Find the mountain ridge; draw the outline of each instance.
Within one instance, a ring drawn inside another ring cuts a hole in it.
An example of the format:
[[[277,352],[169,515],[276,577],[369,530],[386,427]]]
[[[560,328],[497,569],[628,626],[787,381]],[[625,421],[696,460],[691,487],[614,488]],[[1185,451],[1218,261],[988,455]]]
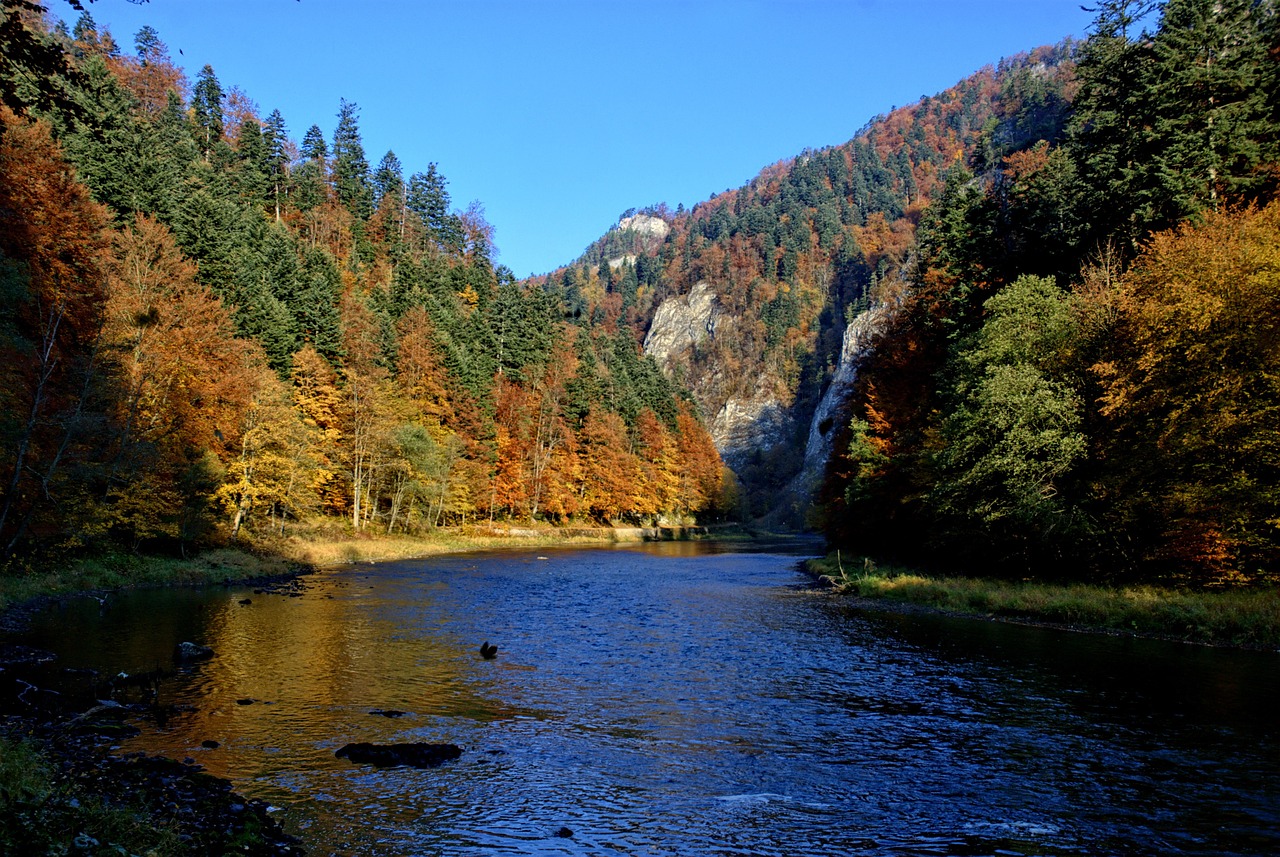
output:
[[[771,163],[741,187],[720,192],[686,210],[659,205],[629,210],[573,263],[534,280],[547,289],[576,297],[605,323],[627,327],[673,379],[688,385],[722,456],[747,488],[747,515],[763,515],[802,468],[814,411],[836,372],[847,326],[871,304],[881,282],[905,266],[922,210],[943,186],[947,171],[957,164],[997,159],[1060,134],[1069,105],[1074,40],[1068,39],[990,64],[935,95],[870,119],[850,140]],[[663,222],[668,229],[661,239],[633,227],[642,217]],[[790,522],[802,524],[807,495],[786,500],[797,509]],[[690,316],[690,302],[701,308]]]

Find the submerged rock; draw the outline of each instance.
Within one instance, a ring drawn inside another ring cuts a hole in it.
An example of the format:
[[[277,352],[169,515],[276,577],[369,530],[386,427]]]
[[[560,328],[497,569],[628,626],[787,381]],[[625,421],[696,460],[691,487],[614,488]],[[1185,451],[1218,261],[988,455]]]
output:
[[[205,660],[213,657],[215,653],[211,648],[187,641],[178,643],[174,654],[175,660],[182,662],[187,662]]]
[[[348,744],[336,751],[335,756],[339,758],[347,758],[356,763],[370,764],[379,767],[409,766],[419,768],[435,767],[460,757],[462,752],[461,747],[451,744],[408,743],[380,745],[362,742]]]

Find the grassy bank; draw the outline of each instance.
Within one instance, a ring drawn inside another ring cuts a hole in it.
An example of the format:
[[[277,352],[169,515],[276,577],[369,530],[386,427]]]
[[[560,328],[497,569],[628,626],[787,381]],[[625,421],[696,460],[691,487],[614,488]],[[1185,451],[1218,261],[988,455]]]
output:
[[[69,785],[58,773],[56,764],[38,743],[0,736],[0,854],[40,854],[67,853],[68,845],[80,853],[110,853],[97,848],[122,849],[114,853],[175,855],[184,853],[183,845],[176,834],[136,807],[113,804]]]
[[[1199,643],[1280,650],[1280,589],[1209,592],[1177,590],[1148,586],[1113,588],[1080,584],[1050,584],[961,577],[930,577],[902,569],[880,568],[867,559],[831,556],[807,561],[808,571],[829,581],[840,592],[871,599],[924,606],[959,614],[1046,623],[1082,629],[1172,638]]]
[[[223,547],[188,558],[153,556],[116,553],[64,561],[46,561],[8,569],[0,577],[0,613],[14,606],[36,598],[88,591],[100,591],[142,586],[197,585],[286,574],[297,566],[286,557]]]
[[[260,543],[260,549],[283,556],[294,562],[320,567],[371,561],[386,561],[444,554],[507,548],[527,548],[639,542],[664,537],[695,536],[702,531],[698,528],[688,528],[682,532],[662,534],[655,528],[561,528],[545,526],[513,525],[478,526],[437,530],[426,536],[375,534],[355,536],[343,527],[326,524],[296,527],[283,537]]]
[[[669,529],[645,528],[565,528],[499,525],[437,530],[426,536],[374,534],[355,535],[338,523],[321,522],[294,526],[281,535],[253,539],[238,546],[211,550],[186,558],[115,553],[73,560],[30,562],[0,572],[0,615],[13,606],[39,598],[81,592],[152,586],[218,584],[225,582],[283,575],[300,568],[403,559],[445,554],[505,548],[529,548],[638,542],[660,538],[704,538],[704,528]]]

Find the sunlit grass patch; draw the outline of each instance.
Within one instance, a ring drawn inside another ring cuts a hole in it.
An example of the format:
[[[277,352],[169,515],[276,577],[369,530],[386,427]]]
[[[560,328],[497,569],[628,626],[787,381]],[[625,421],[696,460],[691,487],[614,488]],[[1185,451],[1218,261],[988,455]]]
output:
[[[1057,584],[964,577],[934,577],[903,569],[879,566],[865,558],[847,559],[835,554],[809,562],[809,570],[832,584],[837,591],[862,597],[922,605],[963,614],[1030,620],[1107,631],[1174,637],[1196,642],[1267,648],[1280,648],[1280,592],[1275,589],[1238,589],[1214,592],[1172,589],[1153,586],[1109,587],[1080,584]]]

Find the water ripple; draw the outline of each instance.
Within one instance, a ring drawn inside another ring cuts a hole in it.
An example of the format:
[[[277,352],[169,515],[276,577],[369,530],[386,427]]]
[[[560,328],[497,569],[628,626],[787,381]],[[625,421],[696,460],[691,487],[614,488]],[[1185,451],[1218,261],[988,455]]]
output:
[[[1280,739],[1274,717],[1280,690],[1274,657],[1078,635],[946,618],[861,611],[808,587],[790,555],[681,546],[543,553],[498,552],[323,573],[300,598],[225,592],[149,594],[118,598],[106,615],[53,614],[30,642],[60,652],[66,664],[129,670],[165,664],[177,639],[197,639],[218,651],[216,659],[175,673],[161,688],[162,701],[181,707],[162,729],[151,723],[127,747],[190,757],[266,801],[321,854],[795,855],[800,854],[947,855],[1273,854],[1280,851]],[[348,741],[457,743],[464,757],[439,769],[371,769],[333,757]],[[478,656],[485,640],[500,645],[496,661]]]

